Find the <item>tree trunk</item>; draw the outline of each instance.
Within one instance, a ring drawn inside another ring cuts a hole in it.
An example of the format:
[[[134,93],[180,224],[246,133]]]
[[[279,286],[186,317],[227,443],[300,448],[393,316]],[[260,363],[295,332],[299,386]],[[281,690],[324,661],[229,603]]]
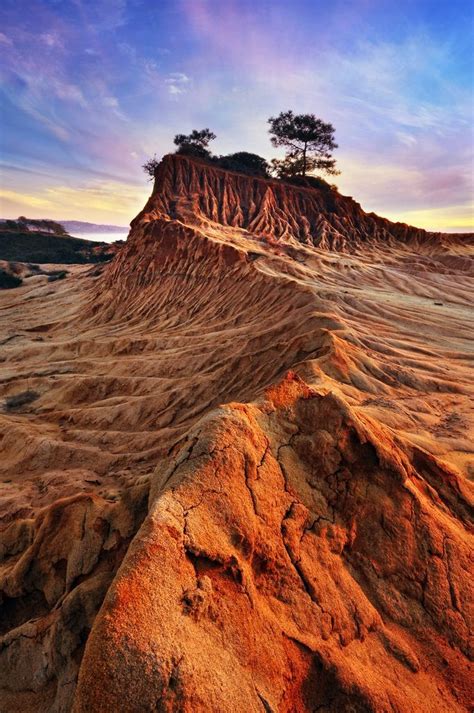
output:
[[[306,155],[307,145],[306,142],[303,151],[303,176],[307,175],[306,174]]]

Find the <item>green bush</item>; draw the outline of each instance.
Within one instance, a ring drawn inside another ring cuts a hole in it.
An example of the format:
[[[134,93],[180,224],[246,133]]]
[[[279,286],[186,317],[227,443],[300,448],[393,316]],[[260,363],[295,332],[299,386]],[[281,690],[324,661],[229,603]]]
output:
[[[213,161],[220,167],[229,170],[243,173],[247,175],[268,178],[270,175],[270,167],[266,160],[258,155],[253,153],[243,151],[218,157]]]

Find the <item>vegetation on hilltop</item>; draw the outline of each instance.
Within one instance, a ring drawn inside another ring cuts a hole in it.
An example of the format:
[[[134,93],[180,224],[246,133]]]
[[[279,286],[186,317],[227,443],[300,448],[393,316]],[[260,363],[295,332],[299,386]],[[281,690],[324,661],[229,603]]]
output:
[[[108,244],[73,237],[69,236],[60,224],[49,220],[28,219],[22,216],[17,221],[7,220],[0,224],[0,260],[16,262],[51,263],[66,264],[100,262],[111,258],[103,249]],[[33,230],[27,226],[34,226]]]
[[[276,117],[272,117],[267,121],[270,125],[271,142],[274,147],[284,146],[287,152],[283,160],[273,159],[272,164],[276,175],[281,178],[298,175],[305,176],[309,173],[319,170],[329,174],[337,174],[336,163],[332,156],[332,151],[338,146],[333,139],[335,130],[332,124],[324,122],[313,114],[304,114],[296,115],[291,111],[282,112]]]
[[[265,159],[253,153],[243,151],[227,155],[215,157],[214,161],[219,167],[257,177],[270,178],[270,167]]]
[[[188,155],[192,155],[203,158],[210,158],[211,154],[208,148],[209,143],[216,138],[215,134],[207,128],[200,130],[193,130],[189,135],[179,134],[174,137],[174,144],[179,147],[176,152]]]
[[[219,156],[214,156],[206,149],[195,146],[189,143],[182,143],[176,153],[199,158],[227,170],[243,173],[247,175],[265,178],[271,178],[270,167],[266,160],[256,154],[248,152],[238,152],[231,154]],[[156,155],[143,164],[143,169],[150,177],[150,181],[154,178],[161,162]]]
[[[295,114],[290,110],[269,119],[272,146],[287,148],[286,156],[282,159],[273,159],[270,165],[263,157],[250,152],[242,151],[226,155],[213,156],[209,148],[209,143],[217,137],[209,128],[194,130],[189,135],[179,134],[174,137],[174,144],[178,147],[176,153],[196,157],[225,169],[262,178],[276,178],[289,183],[322,190],[337,190],[336,186],[313,174],[317,170],[333,175],[339,174],[335,160],[332,156],[332,151],[338,146],[334,139],[335,130],[332,124],[324,122],[313,114]],[[155,155],[143,164],[143,170],[150,176],[150,180],[154,179],[161,161]]]
[[[36,231],[52,233],[56,235],[67,236],[68,234],[63,225],[55,221],[48,219],[29,219],[24,216],[20,216],[17,220],[7,220],[0,225],[5,231],[38,232]]]

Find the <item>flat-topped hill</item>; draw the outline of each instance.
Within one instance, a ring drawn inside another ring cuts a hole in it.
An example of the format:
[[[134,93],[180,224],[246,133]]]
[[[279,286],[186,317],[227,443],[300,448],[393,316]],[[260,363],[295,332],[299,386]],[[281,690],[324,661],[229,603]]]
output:
[[[239,228],[258,238],[287,242],[296,242],[317,247],[351,252],[365,245],[408,243],[418,245],[461,241],[462,236],[433,233],[401,223],[395,223],[371,213],[366,213],[356,201],[340,194],[335,190],[296,186],[280,180],[256,178],[215,167],[212,163],[177,154],[171,154],[164,157],[157,171],[152,195],[135,223],[148,214],[178,220],[186,224],[204,226],[210,222],[226,227]]]

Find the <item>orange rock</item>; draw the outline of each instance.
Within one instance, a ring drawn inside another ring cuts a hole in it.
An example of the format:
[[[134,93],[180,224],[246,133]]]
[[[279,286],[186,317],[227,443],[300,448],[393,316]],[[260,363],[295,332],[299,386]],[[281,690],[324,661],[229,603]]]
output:
[[[469,711],[470,623],[472,619],[472,414],[468,329],[472,325],[470,237],[429,233],[367,214],[350,197],[237,175],[179,155],[164,158],[152,196],[113,260],[99,270],[73,266],[67,280],[44,285],[32,281],[0,297],[2,339],[0,436],[1,440],[0,591],[2,609],[0,651],[0,710],[17,712],[259,711],[398,712]],[[36,398],[17,409],[8,407],[8,397],[33,389]]]
[[[153,506],[109,592],[88,641],[80,673],[74,712],[101,710],[296,710],[453,711],[468,705],[468,631],[451,592],[459,590],[458,601],[468,601],[470,585],[459,569],[469,556],[464,532],[455,513],[435,504],[412,484],[420,475],[392,443],[392,455],[379,455],[379,441],[392,442],[389,434],[374,424],[359,426],[357,415],[332,396],[310,393],[306,385],[292,376],[271,392],[287,395],[269,411],[265,402],[242,409],[227,405],[188,434],[180,452],[155,477]],[[430,553],[428,543],[440,537],[449,542],[460,565],[453,565],[447,551]],[[330,442],[336,455],[317,459],[318,449]],[[400,479],[400,462],[407,463],[406,480]],[[445,659],[451,667],[449,676],[441,663]],[[458,508],[464,501],[454,495]]]

